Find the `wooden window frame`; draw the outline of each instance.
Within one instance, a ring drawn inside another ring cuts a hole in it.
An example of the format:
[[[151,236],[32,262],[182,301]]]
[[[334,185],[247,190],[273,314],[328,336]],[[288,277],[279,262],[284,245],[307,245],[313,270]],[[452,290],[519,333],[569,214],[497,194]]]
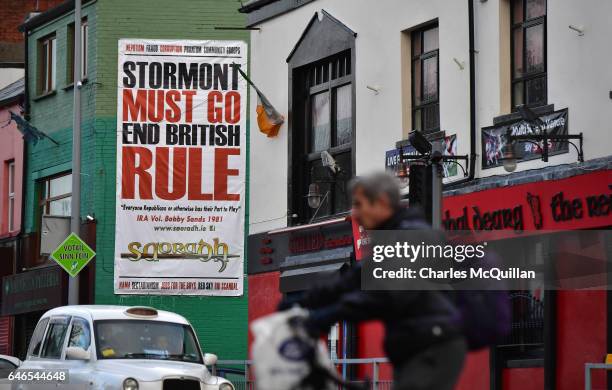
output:
[[[411,99],[412,105],[411,109],[412,129],[421,131],[426,134],[430,134],[440,131],[440,78],[439,43],[437,49],[424,52],[424,33],[429,30],[438,28],[438,43],[439,41],[439,25],[437,21],[414,30],[410,32],[411,51],[410,49],[411,67]],[[435,99],[430,99],[426,101],[422,100],[424,81],[424,61],[431,58],[436,58],[437,78],[437,89]],[[423,128],[424,122],[422,118],[425,110],[433,107],[437,107],[437,126],[428,129]],[[417,61],[421,64],[420,68],[421,72],[419,87],[421,91],[421,102],[417,104],[416,95],[416,69],[415,64]],[[419,35],[421,52],[418,54],[414,54],[415,41],[417,33]],[[416,125],[417,115],[417,111],[419,112],[421,125],[419,129]]]
[[[548,0],[545,0],[545,14],[535,18],[527,19],[527,0],[510,0],[510,79],[511,107],[512,111],[516,111],[517,106],[515,96],[515,84],[523,83],[522,98],[522,102],[530,107],[535,107],[547,105],[548,101],[547,55],[547,12]],[[527,73],[526,68],[526,41],[527,37],[526,30],[537,25],[543,25],[543,70]],[[526,104],[527,91],[526,82],[539,78],[544,78],[544,101]],[[522,29],[522,65],[524,72],[521,76],[515,76],[515,44],[514,31],[517,29]],[[523,18],[521,22],[514,23],[515,12],[514,3],[517,1],[522,2],[522,10]]]
[[[303,165],[304,178],[309,178],[302,184],[293,188],[299,192],[293,195],[297,198],[305,196],[312,176],[322,179],[324,172],[311,172],[309,167],[314,163],[321,160],[321,151],[313,151],[312,140],[313,125],[312,120],[312,100],[315,95],[322,93],[328,93],[329,99],[329,105],[330,147],[326,150],[334,157],[340,154],[352,153],[354,148],[354,117],[355,113],[353,61],[352,50],[348,49],[319,61],[306,65],[299,70],[303,75],[302,85],[297,87],[303,91],[297,93],[305,95],[303,108],[305,113],[304,144],[303,154],[299,163]],[[336,144],[337,136],[336,107],[336,98],[337,90],[345,86],[351,86],[351,94],[352,132],[351,141],[340,145]],[[336,183],[328,183],[330,187],[328,198],[324,201],[329,204],[329,213],[323,214],[319,213],[313,222],[330,218],[349,211],[342,209],[336,209],[337,185],[342,180],[347,181],[354,174],[351,162],[351,172],[344,172]],[[314,210],[299,218],[300,223],[308,223],[314,211]],[[321,81],[317,82],[317,69],[323,69]],[[339,65],[335,68],[335,64],[345,63],[344,68]]]
[[[308,205],[306,195],[312,182],[311,175],[312,166],[306,167],[306,157],[310,151],[308,144],[310,136],[306,139],[310,112],[309,102],[311,85],[307,84],[305,71],[308,67],[344,53],[350,56],[351,105],[350,110],[351,119],[350,124],[352,132],[350,139],[351,148],[341,155],[342,159],[341,163],[346,172],[334,175],[324,171],[316,176],[329,176],[328,183],[335,180],[342,183],[347,182],[356,170],[356,87],[355,70],[356,60],[355,56],[356,48],[355,41],[358,34],[325,10],[314,13],[305,29],[286,59],[288,66],[288,142],[287,203],[287,226],[307,224],[313,219],[314,211]],[[329,210],[321,209],[325,215],[317,214],[316,221],[347,215],[348,211],[328,214]],[[331,149],[332,156],[342,148]],[[324,180],[319,181],[325,187]],[[323,197],[326,191],[321,191]],[[342,203],[338,207],[345,207]],[[342,189],[338,183],[337,188]],[[331,120],[335,119],[333,114]],[[319,171],[316,166],[314,170]]]

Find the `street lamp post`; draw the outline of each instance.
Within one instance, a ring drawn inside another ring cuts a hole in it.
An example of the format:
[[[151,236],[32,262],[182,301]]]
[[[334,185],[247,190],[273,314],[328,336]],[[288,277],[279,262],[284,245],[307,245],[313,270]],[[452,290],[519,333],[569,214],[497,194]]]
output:
[[[72,188],[71,211],[71,232],[80,235],[80,195],[81,179],[80,175],[81,129],[81,122],[80,91],[82,83],[81,77],[82,73],[81,66],[82,63],[81,58],[82,54],[81,49],[81,0],[75,0],[75,5],[74,52],[73,78],[74,82],[73,93],[73,117],[72,162]],[[79,303],[79,274],[69,278],[68,295],[68,304],[75,305]]]

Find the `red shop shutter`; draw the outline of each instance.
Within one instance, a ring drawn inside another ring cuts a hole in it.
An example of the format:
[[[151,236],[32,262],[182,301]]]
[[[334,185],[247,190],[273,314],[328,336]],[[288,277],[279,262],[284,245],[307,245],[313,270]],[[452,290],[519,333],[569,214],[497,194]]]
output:
[[[12,316],[5,316],[0,318],[0,354],[7,355],[12,355],[11,341],[12,337],[11,338],[12,328]]]

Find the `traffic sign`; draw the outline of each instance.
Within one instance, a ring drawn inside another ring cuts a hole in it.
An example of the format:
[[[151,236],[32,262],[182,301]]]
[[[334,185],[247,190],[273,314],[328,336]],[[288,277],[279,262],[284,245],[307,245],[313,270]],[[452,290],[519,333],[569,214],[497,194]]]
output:
[[[75,233],[71,233],[51,254],[51,258],[59,264],[72,277],[76,276],[89,262],[95,255],[95,252],[79,237]]]

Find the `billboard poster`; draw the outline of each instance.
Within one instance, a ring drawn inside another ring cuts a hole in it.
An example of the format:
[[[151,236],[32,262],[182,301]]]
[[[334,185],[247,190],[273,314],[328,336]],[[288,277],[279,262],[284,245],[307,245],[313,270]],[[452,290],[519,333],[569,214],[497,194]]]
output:
[[[457,156],[457,137],[455,133],[444,138],[443,151],[443,156]],[[443,178],[449,178],[457,175],[458,167],[456,163],[447,161],[442,164],[443,174]]]
[[[116,228],[114,266],[114,292],[118,294],[241,296],[243,292],[246,150],[246,114],[247,84],[237,70],[247,68],[247,47],[243,41],[209,41],[121,39],[119,43],[117,133]]]
[[[564,135],[568,134],[568,108],[538,117],[542,121],[542,125],[533,124],[522,120],[482,128],[482,168],[485,169],[503,165],[503,156],[507,146],[506,134],[508,130],[514,135],[519,135],[540,134],[542,130],[540,127],[545,126],[546,130],[549,135]],[[542,145],[529,142],[518,142],[519,152],[523,157],[518,161],[524,161],[541,158]],[[549,155],[553,155],[567,152],[569,147],[568,142],[561,142],[549,141]]]

